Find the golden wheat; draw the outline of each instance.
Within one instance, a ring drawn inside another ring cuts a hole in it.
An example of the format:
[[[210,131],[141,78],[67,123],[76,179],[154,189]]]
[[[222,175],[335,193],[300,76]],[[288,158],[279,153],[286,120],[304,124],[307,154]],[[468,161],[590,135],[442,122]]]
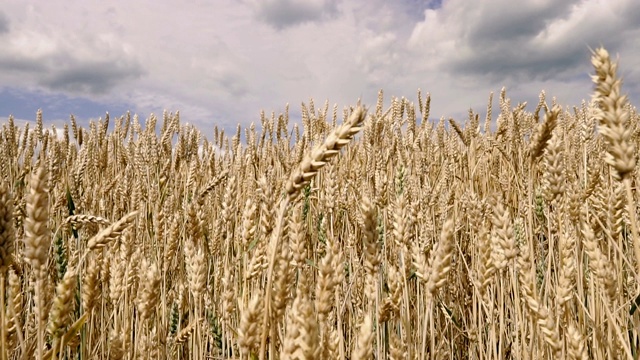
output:
[[[469,108],[467,119],[431,122],[430,95],[418,91],[417,106],[406,98],[393,97],[386,106],[382,90],[371,114],[361,105],[343,108],[302,104],[302,123],[289,125],[289,106],[284,114],[260,114],[261,127],[235,128],[231,136],[215,126],[212,137],[182,123],[178,112],[142,120],[128,113],[116,119],[108,116],[83,126],[72,116],[61,137],[45,126],[46,114],[38,112],[35,126],[19,128],[12,117],[0,130],[0,359],[108,358],[113,359],[530,359],[634,358],[640,346],[640,241],[637,223],[637,153],[640,148],[640,115],[623,94],[617,67],[603,48],[593,52],[594,98],[569,111],[542,92],[532,113],[523,102],[514,105],[502,88],[496,115],[491,94],[485,116]]]

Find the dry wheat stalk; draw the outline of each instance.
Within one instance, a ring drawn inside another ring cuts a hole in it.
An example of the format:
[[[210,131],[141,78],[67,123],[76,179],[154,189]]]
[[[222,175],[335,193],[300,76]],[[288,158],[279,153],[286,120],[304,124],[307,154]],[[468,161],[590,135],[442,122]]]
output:
[[[290,176],[285,185],[285,190],[289,196],[280,203],[277,217],[275,230],[271,234],[271,238],[269,248],[271,252],[267,276],[266,292],[265,296],[266,300],[263,322],[265,324],[262,335],[259,355],[261,360],[264,360],[267,334],[267,330],[269,327],[270,313],[271,309],[270,305],[273,273],[278,245],[280,240],[285,213],[290,202],[296,198],[302,187],[308,183],[327,162],[331,158],[338,154],[340,149],[349,143],[355,134],[360,131],[361,125],[364,121],[365,117],[365,110],[361,107],[357,107],[343,124],[331,132],[324,142],[312,150]]]

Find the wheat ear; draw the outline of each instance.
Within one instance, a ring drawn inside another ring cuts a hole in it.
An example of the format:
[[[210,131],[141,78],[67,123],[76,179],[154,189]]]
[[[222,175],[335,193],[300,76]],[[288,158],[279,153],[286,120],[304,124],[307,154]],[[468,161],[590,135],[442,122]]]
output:
[[[6,278],[8,266],[12,263],[14,249],[15,233],[13,225],[13,199],[6,184],[0,183],[0,346],[3,350],[0,354],[0,358],[4,360],[7,356],[6,332],[5,305],[4,301]]]
[[[596,86],[594,99],[600,108],[595,108],[596,116],[599,120],[599,131],[605,139],[607,144],[607,155],[604,160],[615,169],[615,174],[618,179],[624,179],[635,170],[635,148],[631,140],[632,134],[632,129],[629,125],[629,112],[625,109],[627,104],[627,97],[621,94],[622,79],[616,75],[617,63],[612,62],[607,51],[602,48],[593,51],[592,62],[596,73],[592,78]]]
[[[36,352],[39,359],[43,356],[42,352],[44,348],[44,343],[45,317],[44,310],[46,306],[44,293],[46,286],[45,266],[47,262],[49,249],[51,244],[51,235],[48,228],[49,214],[49,195],[46,187],[47,181],[47,173],[45,167],[40,167],[32,174],[30,188],[26,206],[27,212],[27,217],[24,222],[24,227],[25,233],[23,254],[26,260],[30,263],[35,274],[36,281],[35,290],[35,302],[37,306],[38,332],[38,339]]]
[[[63,280],[56,286],[56,294],[51,311],[49,315],[49,323],[47,329],[48,332],[54,340],[54,358],[57,357],[57,348],[61,339],[65,332],[65,327],[69,324],[71,319],[73,294],[75,294],[76,276],[76,272],[72,269],[68,269],[64,276]]]
[[[15,234],[15,230],[13,226],[13,213],[14,209],[13,202],[13,198],[6,184],[0,183],[0,273],[6,273],[7,268],[12,262],[12,255],[14,251]]]
[[[552,133],[557,124],[557,119],[561,111],[561,107],[555,106],[551,111],[546,113],[546,120],[542,123],[538,124],[536,131],[531,140],[529,147],[530,153],[530,157],[532,162],[536,160],[543,152],[552,136]]]

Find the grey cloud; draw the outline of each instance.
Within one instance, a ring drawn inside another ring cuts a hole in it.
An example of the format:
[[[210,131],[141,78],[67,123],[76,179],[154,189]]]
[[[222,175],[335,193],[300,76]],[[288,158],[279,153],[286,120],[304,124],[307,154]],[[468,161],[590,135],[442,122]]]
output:
[[[470,24],[466,33],[467,42],[473,46],[479,48],[497,39],[500,41],[521,39],[534,37],[544,31],[548,23],[560,14],[566,14],[574,3],[579,2],[575,0],[565,1],[555,1],[544,7],[525,2],[514,2],[501,4],[499,9],[486,5],[476,13],[466,13]]]
[[[258,6],[257,11],[257,17],[262,21],[279,30],[309,22],[319,22],[336,16],[338,12],[337,5],[335,0],[323,0],[320,2],[312,2],[293,0],[273,0],[261,2]]]
[[[616,15],[620,16],[622,21],[626,27],[633,27],[637,28],[640,23],[640,6],[636,6],[638,5],[634,3],[632,4],[625,4],[619,8]]]
[[[630,25],[638,28],[638,21],[633,26],[631,20],[623,21],[607,26],[597,26],[598,20],[577,22],[571,30],[560,34],[550,34],[549,24],[553,21],[560,21],[559,17],[569,13],[571,4],[567,2],[557,3],[553,2],[550,6],[532,11],[529,15],[522,11],[507,11],[499,16],[495,15],[477,22],[468,29],[468,35],[462,40],[460,52],[452,54],[453,58],[444,65],[447,70],[453,73],[485,77],[493,81],[503,81],[507,80],[522,81],[537,80],[544,81],[554,78],[558,80],[568,79],[589,71],[589,48],[605,44],[610,51],[616,51],[623,43],[621,33],[628,30]],[[632,18],[638,15],[633,14],[626,14]]]
[[[45,56],[29,56],[29,54],[7,51],[0,54],[0,72],[11,75],[4,81],[15,81],[20,78],[23,83],[30,82],[41,86],[49,90],[61,90],[73,94],[85,95],[89,94],[94,95],[105,94],[123,81],[140,78],[145,74],[145,70],[137,60],[130,58],[126,58],[126,54],[115,53],[102,59],[89,59],[81,58],[60,47],[55,53]]]
[[[215,80],[222,88],[226,92],[234,96],[239,97],[246,95],[249,91],[246,81],[240,76],[236,74],[228,73],[223,73],[215,76]]]
[[[80,63],[58,71],[52,71],[50,76],[46,76],[40,80],[40,84],[52,90],[61,90],[72,93],[89,93],[95,95],[108,93],[111,89],[124,80],[129,80],[138,78],[142,76],[144,72],[140,65],[134,62],[126,63],[102,61],[98,62]]]
[[[0,11],[0,34],[8,33],[9,31],[9,20],[5,13]]]
[[[546,80],[567,75],[573,75],[576,71],[580,71],[576,66],[588,64],[588,48],[585,43],[581,46],[569,46],[564,49],[556,49],[556,51],[549,51],[545,49],[528,49],[524,47],[503,46],[499,45],[476,50],[472,56],[461,57],[452,59],[446,66],[453,73],[484,76],[493,81],[501,81],[507,79],[520,81],[529,80]]]
[[[41,74],[45,74],[48,68],[45,63],[39,60],[33,59],[28,59],[17,57],[12,57],[7,54],[0,54],[0,70],[8,72],[12,72],[24,74],[26,73]]]

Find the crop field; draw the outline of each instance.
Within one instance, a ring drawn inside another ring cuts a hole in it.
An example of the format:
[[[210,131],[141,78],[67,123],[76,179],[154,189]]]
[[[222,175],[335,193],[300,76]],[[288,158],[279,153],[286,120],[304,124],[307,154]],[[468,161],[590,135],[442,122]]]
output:
[[[209,135],[181,122],[179,112],[142,120],[129,114],[111,120],[108,115],[83,129],[72,116],[63,129],[45,128],[40,111],[34,126],[21,128],[9,117],[0,132],[0,359],[519,359],[639,359],[640,350],[640,242],[636,204],[640,198],[637,156],[640,145],[640,116],[625,96],[615,63],[602,47],[592,53],[594,88],[584,90],[588,100],[577,106],[558,105],[541,91],[538,104],[527,110],[525,103],[513,104],[504,89],[498,96],[499,109],[492,108],[492,94],[483,115],[471,109],[466,120],[429,121],[430,97],[418,91],[417,102],[395,97],[386,102],[381,91],[376,106],[355,105],[341,109],[312,103],[302,104],[302,123],[289,122],[289,112],[261,116],[259,124],[227,135],[217,127]]]

